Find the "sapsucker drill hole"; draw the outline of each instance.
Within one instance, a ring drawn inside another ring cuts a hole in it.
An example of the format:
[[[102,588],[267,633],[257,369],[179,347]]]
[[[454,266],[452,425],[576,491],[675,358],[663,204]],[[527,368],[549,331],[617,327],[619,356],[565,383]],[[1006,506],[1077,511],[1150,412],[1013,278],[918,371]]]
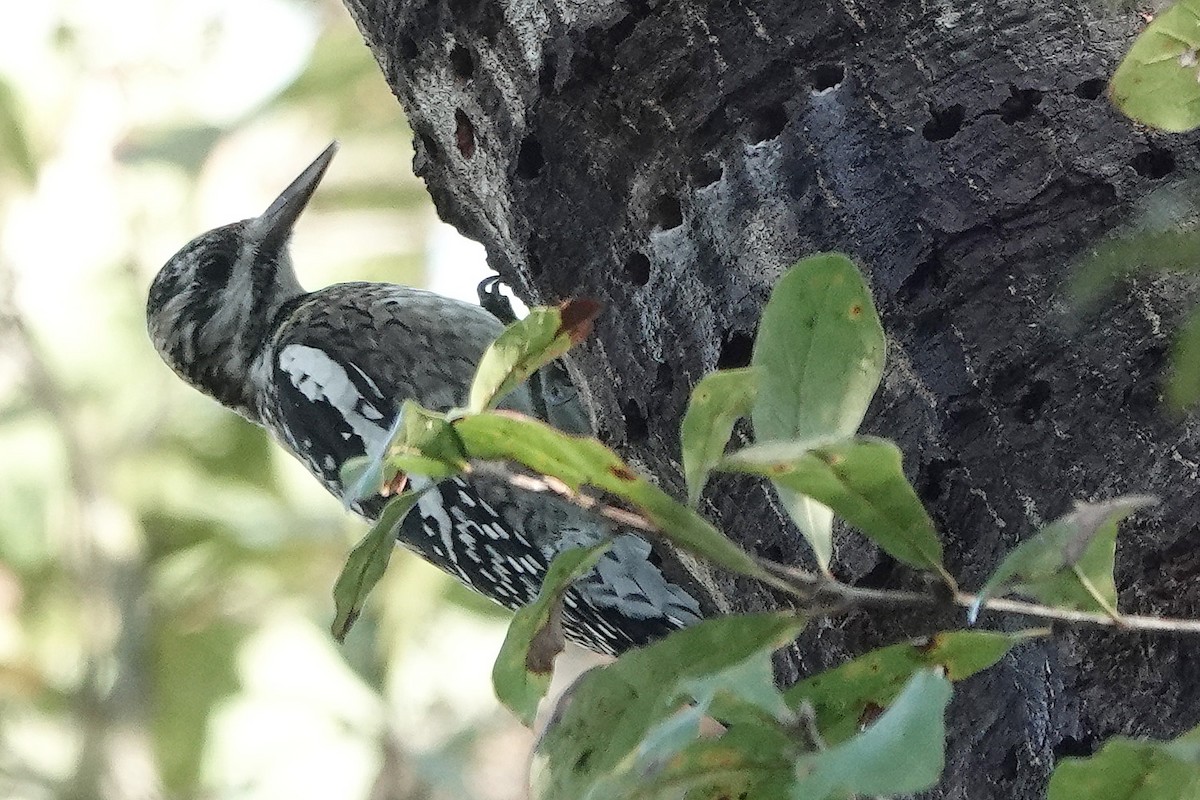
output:
[[[959,466],[959,462],[953,459],[934,458],[920,470],[920,496],[925,500],[930,501],[939,499],[944,495],[949,483],[949,478],[953,470]]]
[[[1095,100],[1099,98],[1107,85],[1107,80],[1103,78],[1092,78],[1083,81],[1075,86],[1074,91],[1075,95],[1086,100]]]
[[[1010,96],[1001,103],[999,109],[1002,122],[1011,125],[1032,115],[1043,98],[1043,93],[1035,89],[1019,89],[1014,86],[1010,86]]]
[[[965,108],[959,104],[955,104],[939,109],[931,104],[929,108],[930,118],[922,128],[922,136],[929,141],[941,141],[950,139],[960,130],[965,118]]]
[[[697,188],[703,188],[719,181],[723,176],[723,165],[713,156],[704,156],[693,164],[690,171],[690,177],[692,185]]]
[[[465,47],[461,45],[455,45],[450,54],[450,63],[455,76],[464,81],[470,80],[473,76],[474,72],[474,61],[470,51]]]
[[[648,435],[648,423],[642,410],[635,399],[629,398],[621,406],[625,424],[627,441],[633,443],[644,441]]]
[[[1043,380],[1037,380],[1030,384],[1027,390],[1020,399],[1018,404],[1017,415],[1020,420],[1028,424],[1035,422],[1040,417],[1042,409],[1051,396],[1052,392],[1050,384]]]
[[[528,135],[522,141],[518,153],[516,168],[516,173],[519,178],[529,180],[537,177],[545,163],[540,143],[534,136]]]
[[[817,66],[811,71],[810,80],[814,92],[820,92],[837,87],[844,78],[844,67],[840,64],[822,64]]]
[[[1084,735],[1079,738],[1065,735],[1053,748],[1053,754],[1056,762],[1060,759],[1069,757],[1078,758],[1086,758],[1094,754],[1098,741],[1092,736]]]
[[[664,231],[679,227],[683,221],[681,206],[679,201],[676,197],[669,195],[662,195],[655,203],[651,210],[650,221],[656,227]]]
[[[651,263],[647,256],[639,252],[635,251],[628,256],[625,262],[624,268],[625,274],[631,283],[637,286],[645,286],[650,279]]]
[[[551,93],[554,87],[557,73],[557,55],[552,52],[545,52],[543,56],[542,62],[539,70],[538,83],[539,88],[543,94],[547,94]]]
[[[456,128],[455,133],[455,140],[457,148],[464,158],[469,159],[473,156],[476,148],[475,131],[472,123],[462,109],[457,109],[455,113]]]
[[[422,147],[427,157],[432,161],[436,161],[440,159],[440,151],[433,137],[424,132],[420,132],[419,137]]]
[[[738,330],[734,330],[727,333],[722,345],[716,365],[718,369],[734,369],[748,366],[751,362],[754,345],[754,337],[746,332]]]
[[[748,134],[752,143],[760,143],[774,139],[780,135],[786,126],[788,121],[787,115],[782,105],[772,105],[760,109],[752,115],[748,129]]]
[[[1129,163],[1139,175],[1155,180],[1162,178],[1174,171],[1176,164],[1175,157],[1171,151],[1159,148],[1152,148],[1136,155]]]

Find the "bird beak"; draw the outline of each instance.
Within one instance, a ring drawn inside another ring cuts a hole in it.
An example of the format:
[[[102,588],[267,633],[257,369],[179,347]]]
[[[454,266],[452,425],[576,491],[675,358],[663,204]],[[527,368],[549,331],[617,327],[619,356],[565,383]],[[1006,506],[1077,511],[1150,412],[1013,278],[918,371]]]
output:
[[[338,143],[334,141],[276,198],[262,215],[250,221],[246,232],[248,236],[256,241],[261,249],[276,249],[282,247],[289,237],[295,223],[311,199],[338,147]]]

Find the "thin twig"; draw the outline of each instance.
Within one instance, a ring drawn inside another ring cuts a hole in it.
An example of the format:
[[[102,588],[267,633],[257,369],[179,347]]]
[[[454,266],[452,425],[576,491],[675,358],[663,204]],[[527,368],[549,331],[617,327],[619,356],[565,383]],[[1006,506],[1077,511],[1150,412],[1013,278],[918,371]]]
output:
[[[836,614],[852,607],[873,607],[934,606],[947,600],[965,609],[973,608],[979,600],[977,595],[961,591],[947,592],[945,588],[922,591],[879,589],[851,586],[825,574],[755,558],[759,565],[774,579],[772,584],[803,601],[805,614]],[[986,599],[979,606],[980,610],[1052,620],[1068,624],[1101,626],[1121,629],[1200,634],[1200,620],[1082,611],[999,597]],[[471,462],[472,472],[498,478],[521,490],[554,494],[563,500],[620,526],[662,538],[669,538],[659,526],[640,513],[606,503],[585,493],[577,491],[556,478],[516,471],[503,462]]]
[[[1059,621],[1071,624],[1084,624],[1136,630],[1188,633],[1200,633],[1200,620],[1123,614],[1114,617],[1105,612],[1087,612],[1004,598],[989,598],[981,605],[981,609]],[[954,596],[954,602],[965,608],[971,608],[977,600],[976,596],[969,593],[959,593]]]

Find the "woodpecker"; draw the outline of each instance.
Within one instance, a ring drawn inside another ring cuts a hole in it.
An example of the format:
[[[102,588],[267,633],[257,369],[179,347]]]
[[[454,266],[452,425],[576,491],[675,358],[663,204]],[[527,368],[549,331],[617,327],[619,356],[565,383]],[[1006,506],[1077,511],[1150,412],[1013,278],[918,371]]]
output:
[[[148,334],[161,357],[185,382],[266,430],[337,497],[345,495],[339,471],[348,458],[381,453],[402,402],[408,398],[437,411],[463,406],[479,356],[504,328],[497,318],[478,306],[403,285],[350,281],[307,293],[298,282],[289,252],[291,230],[316,190],[338,147],[332,143],[259,216],[215,228],[193,239],[167,261],[151,284],[147,304]],[[500,479],[468,474],[436,483],[410,475],[411,486],[426,490],[397,532],[400,543],[478,592],[513,610],[535,598],[551,559],[565,547],[593,544],[612,532],[614,544],[590,573],[574,584],[563,599],[563,626],[566,637],[594,651],[615,655],[697,621],[705,613],[698,584],[685,588],[665,575],[657,552],[645,538],[625,530],[612,531],[581,511],[540,494],[519,491]],[[508,396],[502,407],[585,428],[578,396],[561,390],[562,380],[545,380],[558,389],[535,400],[526,386]],[[351,509],[369,519],[376,519],[385,501],[376,497],[352,502]]]

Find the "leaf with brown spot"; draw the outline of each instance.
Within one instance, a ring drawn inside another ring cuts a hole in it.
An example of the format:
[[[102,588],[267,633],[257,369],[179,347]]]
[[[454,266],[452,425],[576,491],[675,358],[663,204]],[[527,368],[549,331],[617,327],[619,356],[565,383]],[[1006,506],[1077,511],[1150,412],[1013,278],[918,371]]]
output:
[[[797,684],[784,693],[790,708],[799,709],[807,703],[813,710],[817,730],[827,745],[834,746],[858,734],[863,720],[871,716],[871,709],[887,709],[909,678],[921,670],[936,666],[943,669],[951,681],[960,681],[996,663],[1012,646],[1040,632],[1019,632],[1008,634],[979,631],[955,631],[941,633],[915,643],[903,643],[876,650],[833,669],[815,675]]]
[[[885,356],[885,337],[867,285],[855,262],[840,253],[822,253],[797,261],[776,284],[764,309],[755,342],[752,363],[758,374],[758,386],[751,412],[755,441],[760,443],[852,435],[856,432],[881,379]],[[776,490],[786,510],[811,545],[820,565],[827,569],[833,553],[832,511],[815,496],[800,494],[776,482]]]
[[[620,480],[628,482],[631,481],[635,481],[637,478],[636,474],[624,466],[614,466],[609,468],[610,473]]]
[[[557,308],[543,307],[532,309],[526,317],[509,325],[489,347],[480,359],[470,391],[467,409],[473,414],[493,407],[537,370],[554,359],[564,354],[588,335],[595,317],[600,312],[600,305],[593,300],[571,300]]]
[[[538,704],[547,691],[551,678],[554,660],[563,648],[562,612],[563,596],[573,582],[591,570],[611,544],[610,539],[590,548],[572,548],[559,553],[551,563],[537,598],[515,614],[493,667],[492,678],[497,698],[527,726],[531,726],[536,715]]]
[[[565,646],[565,639],[562,621],[564,606],[560,595],[550,611],[545,624],[537,630],[529,644],[525,662],[526,670],[537,675],[552,676],[554,661],[558,654],[562,652]]]
[[[865,728],[874,722],[886,709],[886,707],[872,702],[868,702],[860,713],[857,722],[859,728]]]
[[[579,344],[590,335],[595,320],[602,310],[602,304],[597,301],[586,298],[579,298],[565,301],[558,307],[561,323],[557,332],[558,336],[565,334],[570,337],[572,344]]]

